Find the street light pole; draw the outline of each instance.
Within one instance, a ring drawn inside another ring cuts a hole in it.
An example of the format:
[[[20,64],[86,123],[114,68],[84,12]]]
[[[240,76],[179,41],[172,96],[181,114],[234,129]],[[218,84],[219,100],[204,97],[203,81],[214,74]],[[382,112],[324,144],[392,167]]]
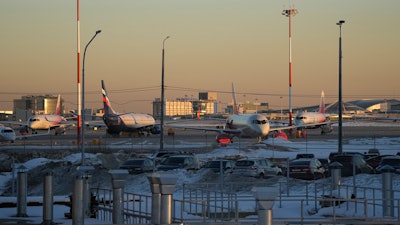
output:
[[[162,75],[161,94],[161,112],[160,131],[160,151],[163,151],[164,149],[164,107],[165,103],[164,90],[164,51],[165,41],[171,36],[166,36],[168,37],[164,38],[162,48]]]
[[[101,31],[102,30],[97,30],[94,35],[90,40],[85,47],[84,51],[82,69],[82,109],[81,116],[82,114],[81,121],[82,119],[81,128],[81,133],[82,137],[81,138],[81,165],[83,166],[85,165],[84,158],[85,149],[84,146],[84,134],[85,124],[84,126],[85,120],[85,112],[84,114],[85,108],[85,65],[85,58],[87,49],[90,44],[93,40]]]
[[[283,15],[289,18],[289,126],[292,126],[292,81],[292,36],[292,17],[296,15],[298,12],[297,10],[291,7],[288,9],[282,11],[282,15]],[[290,133],[292,133],[292,131],[290,128]]]
[[[280,119],[282,122],[283,118],[282,120],[283,115],[282,102],[282,98],[283,98],[281,95],[280,100]]]
[[[341,36],[342,30],[342,24],[346,22],[343,20],[341,20],[337,23],[336,23],[339,27],[339,83],[338,92],[339,90],[338,97],[338,124],[339,122],[338,127],[339,128],[338,135],[338,152],[341,153],[342,153],[342,128],[342,40]]]

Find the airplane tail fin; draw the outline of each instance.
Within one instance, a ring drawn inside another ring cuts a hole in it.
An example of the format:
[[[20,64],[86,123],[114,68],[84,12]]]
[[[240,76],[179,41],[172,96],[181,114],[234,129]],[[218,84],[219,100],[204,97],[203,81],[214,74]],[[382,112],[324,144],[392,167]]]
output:
[[[324,115],[325,111],[325,99],[324,101],[325,95],[323,90],[321,93],[321,96],[319,108],[318,112],[321,113],[323,113]]]
[[[234,87],[234,85],[232,82],[232,87],[233,103],[233,113],[235,114],[239,114],[239,110],[236,99],[236,95]]]
[[[102,98],[104,109],[104,115],[115,114],[115,111],[112,109],[111,104],[108,97],[106,90],[105,85],[103,80],[101,80],[102,86]]]
[[[55,114],[57,115],[61,115],[61,104],[60,95],[58,95],[58,97],[56,107]]]

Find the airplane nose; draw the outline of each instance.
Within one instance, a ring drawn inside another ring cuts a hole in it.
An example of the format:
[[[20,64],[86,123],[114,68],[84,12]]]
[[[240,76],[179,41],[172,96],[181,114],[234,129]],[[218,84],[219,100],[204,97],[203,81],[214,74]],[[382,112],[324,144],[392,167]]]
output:
[[[261,136],[265,136],[268,135],[270,128],[269,124],[265,124],[262,126],[260,126],[260,133],[263,135]]]

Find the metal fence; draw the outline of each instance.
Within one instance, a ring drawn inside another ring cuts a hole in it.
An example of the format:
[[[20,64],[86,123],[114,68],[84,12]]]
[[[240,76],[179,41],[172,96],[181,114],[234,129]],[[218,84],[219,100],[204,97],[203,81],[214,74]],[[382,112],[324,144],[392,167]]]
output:
[[[273,224],[340,224],[344,223],[359,224],[400,224],[400,190],[392,190],[393,194],[391,199],[383,199],[382,189],[367,187],[358,187],[341,185],[334,191],[329,183],[306,182],[304,195],[297,194],[291,188],[289,182],[280,182],[276,184],[279,190],[279,194],[275,199],[274,211],[289,205],[294,205],[297,210],[288,217],[277,215],[273,215]],[[220,184],[210,183],[184,185],[182,199],[174,199],[172,204],[172,217],[173,223],[190,224],[222,224],[226,223],[233,224],[257,224],[257,209],[255,196],[238,194],[235,190],[235,183],[225,184],[223,189]],[[131,224],[151,224],[151,196],[130,193],[124,192],[124,222]],[[98,219],[108,221],[112,221],[112,190],[102,189],[91,189],[97,197]],[[316,217],[308,216],[316,213],[323,208],[330,212],[325,216]],[[343,216],[339,212],[352,210],[352,215]],[[385,201],[390,201],[390,208],[385,208]],[[387,210],[392,210],[388,215]]]

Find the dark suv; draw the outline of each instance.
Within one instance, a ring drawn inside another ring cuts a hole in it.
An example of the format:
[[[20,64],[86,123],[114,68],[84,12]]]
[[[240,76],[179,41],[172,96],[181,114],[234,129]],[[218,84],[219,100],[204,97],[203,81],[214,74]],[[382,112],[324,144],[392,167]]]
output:
[[[369,165],[367,163],[364,158],[361,154],[337,154],[332,157],[331,162],[335,161],[341,163],[343,166],[341,170],[341,176],[345,177],[348,176],[352,176],[353,174],[353,164],[355,168],[355,174],[363,173],[367,173],[370,174],[374,173],[374,169]]]
[[[201,169],[200,168],[200,163],[198,157],[195,155],[191,155],[187,154],[189,155],[173,155],[166,158],[156,167],[157,171],[162,171],[178,169],[195,170]]]

